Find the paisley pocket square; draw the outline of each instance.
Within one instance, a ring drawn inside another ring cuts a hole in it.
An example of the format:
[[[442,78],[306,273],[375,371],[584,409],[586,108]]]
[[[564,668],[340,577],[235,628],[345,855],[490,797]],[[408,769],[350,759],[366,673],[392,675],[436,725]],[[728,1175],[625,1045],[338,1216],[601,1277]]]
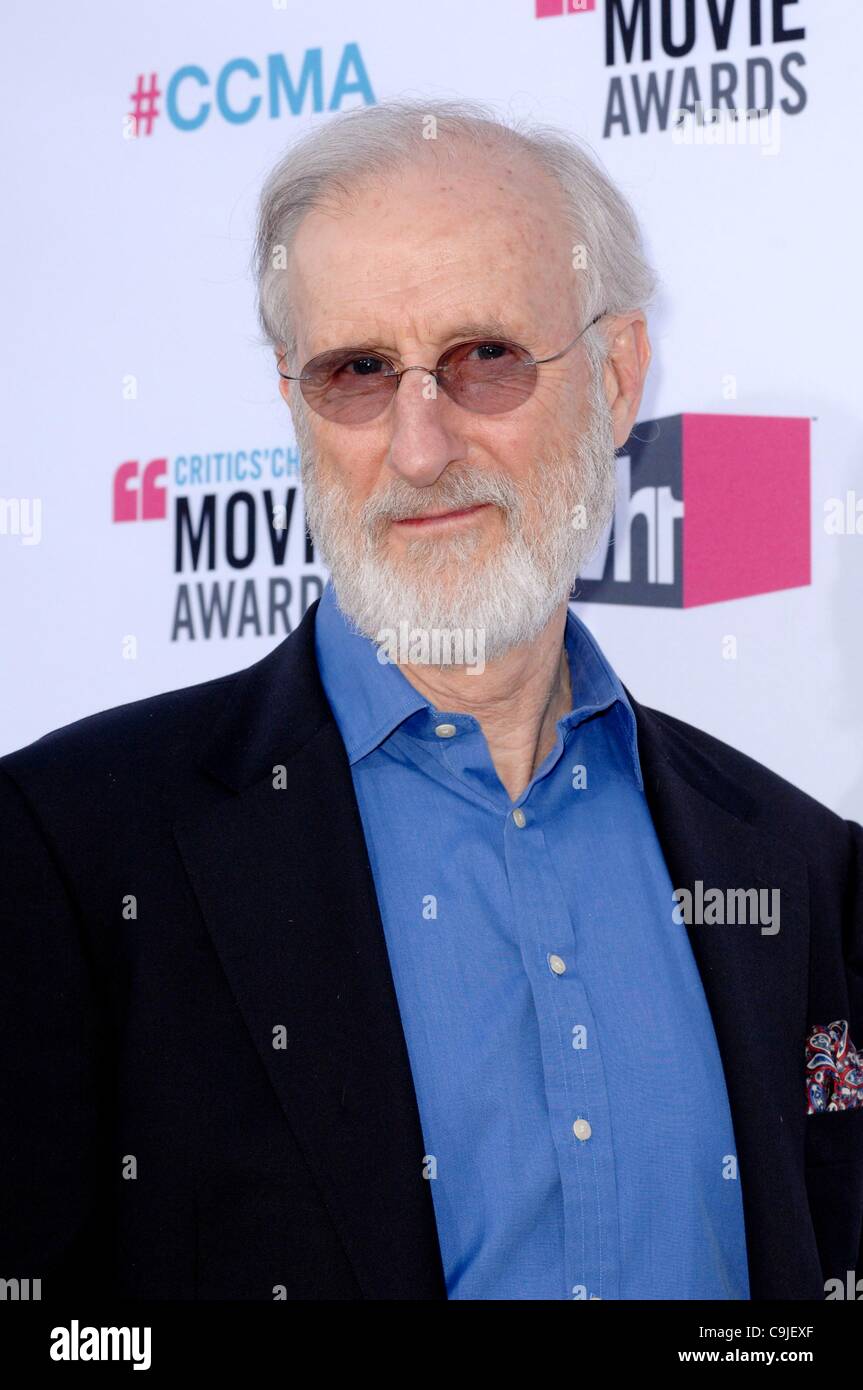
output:
[[[806,1042],[806,1053],[808,1114],[863,1108],[863,1053],[855,1048],[849,1037],[847,1021],[838,1020],[824,1027],[819,1025],[809,1033]]]

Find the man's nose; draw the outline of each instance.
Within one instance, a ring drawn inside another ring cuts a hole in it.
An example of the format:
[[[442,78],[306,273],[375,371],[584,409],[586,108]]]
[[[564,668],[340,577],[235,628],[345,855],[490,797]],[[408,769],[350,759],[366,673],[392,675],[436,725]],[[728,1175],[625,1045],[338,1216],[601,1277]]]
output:
[[[391,404],[392,418],[392,432],[387,463],[395,473],[416,486],[427,486],[435,482],[448,465],[463,454],[461,444],[453,428],[454,410],[431,372],[425,367],[410,368],[403,372]]]

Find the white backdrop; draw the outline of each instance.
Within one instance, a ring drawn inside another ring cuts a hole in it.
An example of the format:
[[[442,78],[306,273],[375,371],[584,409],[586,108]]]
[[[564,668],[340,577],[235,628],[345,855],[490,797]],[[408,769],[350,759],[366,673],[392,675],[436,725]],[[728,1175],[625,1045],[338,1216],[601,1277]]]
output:
[[[277,643],[284,629],[268,630],[266,605],[271,578],[295,625],[325,571],[305,561],[300,499],[291,518],[285,563],[274,564],[264,522],[265,488],[279,501],[296,481],[294,440],[268,352],[259,344],[248,264],[257,195],[264,175],[290,141],[337,110],[398,95],[470,96],[571,129],[586,139],[636,206],[663,289],[650,324],[655,353],[641,419],[703,414],[811,418],[811,519],[796,498],[790,511],[811,533],[811,583],[694,608],[594,601],[576,606],[637,698],[687,719],[756,757],[843,814],[863,820],[863,499],[859,349],[861,194],[857,95],[863,32],[861,0],[762,0],[761,33],[751,31],[749,0],[725,4],[728,36],[712,34],[707,0],[692,0],[696,34],[690,53],[664,53],[660,18],[670,13],[672,41],[684,47],[687,4],[619,0],[610,16],[652,12],[650,53],[643,58],[641,27],[628,63],[618,25],[608,54],[604,0],[587,12],[537,17],[535,0],[377,0],[246,4],[236,0],[152,0],[146,6],[5,2],[1,23],[6,64],[1,96],[4,178],[0,564],[2,568],[3,714],[0,751],[8,751],[84,714],[248,665]],[[769,71],[776,124],[754,145],[684,142],[651,111],[640,130],[636,104],[653,85],[673,109],[699,98],[709,107],[712,78],[745,89],[747,71],[762,85]],[[185,497],[196,525],[208,493],[215,516],[215,568],[174,570],[177,509]],[[248,568],[233,568],[226,555],[224,526],[229,498],[242,548],[249,509],[257,508],[257,549]],[[113,521],[114,474],[128,463],[132,489],[120,489],[133,511],[165,498],[165,519]],[[198,596],[226,595],[236,585],[227,635],[203,635]],[[156,75],[158,115],[129,139],[128,115],[140,73],[145,90]],[[255,450],[261,476],[214,479],[228,455],[248,469]],[[133,490],[148,463],[162,458],[167,471],[153,489]],[[188,586],[192,622],[173,635],[181,585]],[[190,458],[209,456],[210,482],[190,480]],[[790,508],[778,506],[773,548],[783,544]]]

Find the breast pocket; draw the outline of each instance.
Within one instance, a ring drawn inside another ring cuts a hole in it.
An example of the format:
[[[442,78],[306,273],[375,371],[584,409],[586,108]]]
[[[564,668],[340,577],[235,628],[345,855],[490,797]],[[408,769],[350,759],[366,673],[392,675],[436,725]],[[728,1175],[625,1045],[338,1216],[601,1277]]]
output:
[[[805,1174],[811,1213],[824,1279],[839,1279],[844,1285],[848,1271],[853,1271],[855,1280],[863,1276],[863,1153],[863,1109],[821,1113],[806,1117]]]
[[[806,1135],[805,1160],[807,1168],[838,1163],[863,1162],[863,1108],[852,1110],[820,1112],[806,1117]]]

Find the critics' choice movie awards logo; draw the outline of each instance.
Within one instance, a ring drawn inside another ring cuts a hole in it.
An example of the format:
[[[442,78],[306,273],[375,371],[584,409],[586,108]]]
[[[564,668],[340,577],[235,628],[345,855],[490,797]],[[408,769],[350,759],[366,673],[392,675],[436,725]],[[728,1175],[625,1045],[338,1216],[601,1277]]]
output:
[[[610,78],[606,96],[603,137],[672,130],[684,123],[685,113],[699,117],[708,110],[713,118],[729,113],[781,111],[787,117],[805,110],[807,95],[803,79],[806,0],[603,0],[535,0],[535,17],[543,19],[586,14],[603,15],[605,67],[618,70]],[[699,45],[699,63],[687,61]],[[706,48],[716,61],[700,59]]]
[[[685,414],[640,424],[618,457],[614,515],[572,595],[580,601],[668,607],[691,607],[810,584],[810,419]],[[113,473],[113,522],[171,522],[171,559],[176,582],[170,619],[171,641],[288,634],[322,591],[325,576],[305,526],[296,449],[278,448],[124,461]],[[257,564],[256,575],[244,573]]]
[[[305,524],[298,486],[299,460],[296,448],[279,448],[185,455],[122,462],[113,474],[112,518],[115,523],[170,521],[172,532],[171,559],[176,581],[170,618],[171,641],[253,636],[285,636],[323,590],[324,581]],[[245,574],[256,564],[268,573]],[[254,488],[248,484],[270,480],[272,485]],[[169,478],[178,491],[168,492]]]

